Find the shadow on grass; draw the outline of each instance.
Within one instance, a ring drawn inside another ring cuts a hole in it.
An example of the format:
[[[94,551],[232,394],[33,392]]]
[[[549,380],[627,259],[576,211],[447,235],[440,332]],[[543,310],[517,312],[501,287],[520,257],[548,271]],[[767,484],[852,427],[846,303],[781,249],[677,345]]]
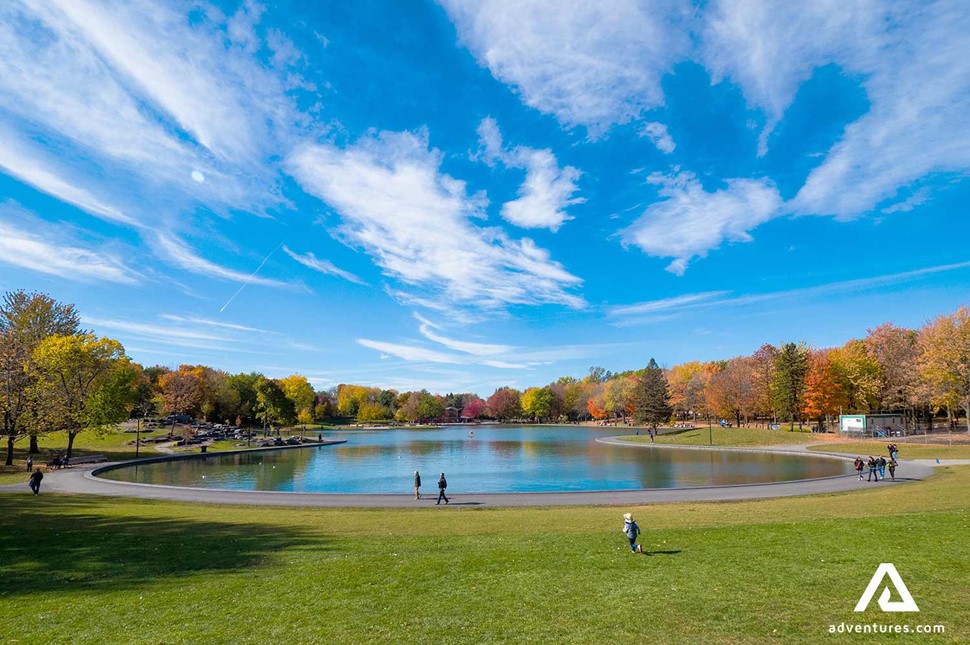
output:
[[[673,555],[680,554],[683,550],[655,550],[653,551],[643,551],[642,553],[645,555]]]
[[[115,516],[105,502],[50,496],[35,497],[29,495],[0,495],[0,597],[57,590],[61,592],[129,588],[170,576],[174,577],[193,573],[233,571],[260,566],[275,553],[292,548],[316,551],[328,547],[325,537],[293,527],[275,526],[268,528],[206,520],[127,516]]]

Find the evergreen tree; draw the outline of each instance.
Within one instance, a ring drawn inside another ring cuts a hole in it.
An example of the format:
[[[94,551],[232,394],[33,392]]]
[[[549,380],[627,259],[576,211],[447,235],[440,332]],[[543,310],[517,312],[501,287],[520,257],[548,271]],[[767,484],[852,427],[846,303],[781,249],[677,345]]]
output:
[[[651,358],[648,365],[641,373],[633,393],[633,418],[636,423],[650,424],[656,431],[657,425],[669,421],[672,411],[667,381],[663,371],[657,364],[655,360]]]
[[[792,430],[796,419],[802,425],[802,411],[805,389],[805,381],[808,370],[808,350],[804,344],[786,343],[781,348],[775,360],[775,367],[772,378],[772,395],[774,404],[780,419],[790,421]]]

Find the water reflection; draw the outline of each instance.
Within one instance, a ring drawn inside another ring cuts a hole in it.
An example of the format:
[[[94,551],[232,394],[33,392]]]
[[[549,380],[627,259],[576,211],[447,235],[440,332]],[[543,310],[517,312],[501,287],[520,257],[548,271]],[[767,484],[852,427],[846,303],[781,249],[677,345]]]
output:
[[[146,483],[251,490],[360,493],[408,493],[415,469],[422,472],[427,493],[432,493],[439,471],[448,474],[450,493],[609,490],[723,485],[793,480],[847,474],[852,464],[820,457],[796,457],[766,453],[723,452],[613,446],[595,442],[596,437],[618,434],[617,428],[600,429],[540,426],[478,426],[473,437],[462,427],[427,430],[403,430],[327,432],[326,437],[347,439],[347,443],[332,446],[228,455],[211,454],[204,459],[165,462],[115,470],[104,474],[108,478]]]

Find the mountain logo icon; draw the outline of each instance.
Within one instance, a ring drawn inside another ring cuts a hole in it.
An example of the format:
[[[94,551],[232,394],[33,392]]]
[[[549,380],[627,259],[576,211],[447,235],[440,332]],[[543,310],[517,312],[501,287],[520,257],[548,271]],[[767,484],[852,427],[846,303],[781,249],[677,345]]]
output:
[[[893,563],[881,563],[874,574],[866,589],[859,600],[854,610],[856,613],[865,611],[882,582],[887,576],[894,587],[901,600],[895,601],[890,600],[891,595],[888,583],[877,601],[879,606],[884,612],[916,612],[920,611]]]

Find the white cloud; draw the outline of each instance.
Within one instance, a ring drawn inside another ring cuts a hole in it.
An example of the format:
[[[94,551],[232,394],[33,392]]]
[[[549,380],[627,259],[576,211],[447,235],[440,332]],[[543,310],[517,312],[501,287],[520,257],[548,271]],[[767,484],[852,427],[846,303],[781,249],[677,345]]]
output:
[[[653,144],[662,152],[666,154],[672,153],[675,149],[676,145],[665,124],[658,122],[648,122],[641,127],[640,134],[650,139]]]
[[[428,148],[427,133],[383,133],[365,137],[345,150],[330,144],[302,145],[287,160],[288,169],[306,191],[329,203],[344,220],[337,233],[351,244],[362,247],[387,274],[448,301],[485,308],[500,308],[516,304],[562,304],[576,308],[584,306],[582,298],[566,291],[582,283],[528,238],[512,241],[501,229],[476,227],[471,220],[482,216],[483,196],[467,196],[465,183],[440,172],[442,153]]]
[[[440,352],[419,347],[366,339],[356,339],[360,345],[409,361],[416,361],[449,364],[457,364],[463,362],[460,358]]]
[[[127,266],[111,252],[105,249],[84,248],[65,231],[29,217],[10,204],[1,204],[0,209],[0,262],[37,272],[81,282],[109,282],[123,284],[134,284],[138,282],[138,274]],[[16,217],[29,219],[29,231],[16,226],[13,221]]]
[[[241,331],[252,332],[262,334],[278,334],[278,332],[274,332],[262,329],[236,324],[217,321],[195,317],[186,317],[170,314],[161,314],[160,318],[180,323],[191,323],[236,331]]]
[[[699,293],[682,295],[674,297],[629,305],[613,307],[610,311],[611,315],[620,316],[649,313],[671,309],[679,309],[685,305],[718,299],[730,292],[724,291],[710,291]]]
[[[570,166],[560,169],[555,155],[548,149],[535,149],[523,146],[518,146],[507,150],[503,148],[502,137],[496,121],[489,117],[482,121],[478,129],[483,158],[489,165],[499,160],[508,167],[526,169],[527,175],[519,190],[520,197],[503,205],[501,215],[506,221],[524,228],[548,228],[555,233],[566,220],[573,219],[564,211],[569,205],[584,203],[586,199],[573,197],[578,188],[576,182],[581,175],[580,171]]]
[[[154,252],[157,256],[177,265],[190,272],[232,281],[275,287],[283,287],[294,286],[278,280],[260,277],[254,274],[248,274],[229,269],[197,255],[185,241],[168,234],[160,233],[155,237],[159,248]]]
[[[430,323],[422,322],[419,328],[420,333],[430,340],[445,346],[453,350],[477,356],[491,356],[509,353],[515,348],[507,345],[471,342],[452,339],[438,334],[432,331]]]
[[[307,267],[324,274],[333,275],[354,283],[368,287],[368,284],[360,278],[353,274],[337,267],[327,260],[318,259],[314,254],[309,252],[305,255],[301,255],[294,252],[284,245],[282,248],[284,252],[297,262]]]
[[[441,0],[456,25],[460,39],[495,78],[516,88],[525,104],[555,116],[564,126],[585,125],[594,136],[617,123],[624,123],[637,118],[643,111],[664,104],[661,79],[689,51],[690,39],[685,26],[693,10],[687,2],[663,2],[650,5],[632,0],[617,0],[610,2],[607,9],[602,3],[590,0],[523,2],[516,0]]]
[[[846,128],[842,139],[829,151],[821,165],[813,170],[791,205],[794,212],[852,218],[866,213],[883,201],[894,197],[899,189],[928,174],[940,172],[965,172],[970,166],[970,131],[953,125],[965,121],[970,109],[970,15],[962,2],[946,0],[928,3],[861,2],[752,2],[726,0],[716,4],[708,13],[702,52],[709,68],[740,83],[750,104],[764,108],[771,121],[780,119],[800,86],[820,66],[833,62],[860,79],[871,105],[867,113]]]
[[[685,171],[668,176],[653,174],[648,181],[660,185],[659,194],[666,199],[651,204],[637,221],[622,232],[624,243],[635,245],[653,256],[674,258],[667,270],[682,276],[691,258],[705,256],[707,252],[718,247],[723,240],[746,242],[752,239],[748,231],[778,215],[783,204],[777,188],[769,180],[728,179],[726,188],[708,193],[694,174]]]

